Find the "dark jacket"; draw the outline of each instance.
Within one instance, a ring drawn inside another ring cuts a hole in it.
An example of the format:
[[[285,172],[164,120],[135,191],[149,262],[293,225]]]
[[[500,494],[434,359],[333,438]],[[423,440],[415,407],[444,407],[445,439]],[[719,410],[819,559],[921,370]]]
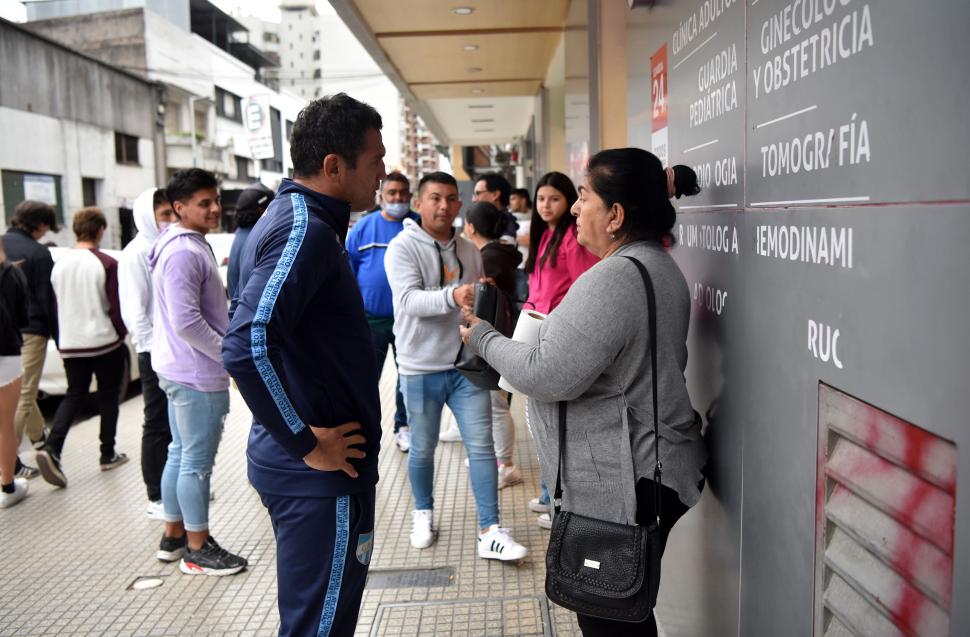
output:
[[[509,299],[515,299],[516,291],[516,270],[523,257],[516,246],[497,242],[489,243],[482,247],[481,252],[485,276],[494,278],[497,287],[508,295]]]
[[[19,268],[7,262],[1,262],[0,267],[0,356],[17,356],[21,353],[22,341],[21,331],[28,323],[28,292],[26,278]]]
[[[223,343],[223,361],[254,416],[247,450],[249,479],[258,491],[269,494],[308,497],[329,497],[364,492],[377,483],[381,409],[378,387],[379,374],[359,288],[343,244],[348,228],[350,205],[318,193],[285,178],[277,195],[251,232],[242,250],[236,302]],[[307,426],[331,428],[352,421],[360,422],[366,458],[351,461],[360,476],[354,480],[341,471],[325,472],[310,469],[301,459],[316,447],[316,438]]]
[[[51,274],[53,267],[53,261],[49,249],[32,238],[29,233],[18,228],[10,228],[2,239],[7,261],[18,264],[26,278],[29,294],[29,321],[22,333],[57,338],[57,315],[53,291],[51,285]]]

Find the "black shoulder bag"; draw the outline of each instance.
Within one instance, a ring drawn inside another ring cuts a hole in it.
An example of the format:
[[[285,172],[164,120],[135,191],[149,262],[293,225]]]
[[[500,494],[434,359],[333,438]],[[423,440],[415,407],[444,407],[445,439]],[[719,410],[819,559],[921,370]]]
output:
[[[648,303],[655,443],[654,491],[656,519],[647,527],[610,522],[561,510],[562,489],[561,480],[563,451],[566,441],[567,405],[565,401],[558,403],[559,421],[559,448],[557,476],[554,497],[555,514],[546,557],[546,595],[556,604],[581,614],[614,621],[641,622],[647,619],[655,605],[659,584],[662,549],[660,531],[660,490],[662,465],[659,456],[659,439],[657,373],[656,301],[651,279],[645,267],[638,260],[629,258],[637,266],[643,281]],[[633,432],[631,427],[630,444],[633,449]]]

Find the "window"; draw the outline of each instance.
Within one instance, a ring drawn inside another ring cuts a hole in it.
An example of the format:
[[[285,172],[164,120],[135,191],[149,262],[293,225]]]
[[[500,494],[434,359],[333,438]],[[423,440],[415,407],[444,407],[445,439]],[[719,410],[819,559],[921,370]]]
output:
[[[138,148],[138,137],[132,136],[117,132],[115,132],[115,144],[116,162],[120,164],[139,165]]]
[[[246,181],[250,179],[250,172],[251,160],[246,157],[235,155],[236,173],[236,179],[240,181]]]
[[[286,139],[289,140],[291,139],[292,135],[293,122],[287,120],[285,123],[285,129]]]
[[[97,206],[97,196],[96,192],[97,188],[97,180],[93,178],[82,178],[82,205],[86,207],[91,206]]]
[[[313,54],[313,58],[312,59],[316,61],[320,59],[320,50],[316,49]]]
[[[319,69],[315,69],[313,75],[313,79],[320,79],[321,77],[321,70]]]
[[[279,38],[278,34],[270,32],[263,32],[263,41],[266,43],[272,43],[274,44],[279,42]]]
[[[25,199],[32,199],[45,202],[55,206],[58,222],[64,223],[61,176],[56,175],[29,173],[6,170],[1,170],[0,175],[2,186],[3,204],[2,209],[8,226],[17,205]]]
[[[242,124],[241,98],[236,95],[217,86],[215,89],[216,93],[216,111],[217,115]]]

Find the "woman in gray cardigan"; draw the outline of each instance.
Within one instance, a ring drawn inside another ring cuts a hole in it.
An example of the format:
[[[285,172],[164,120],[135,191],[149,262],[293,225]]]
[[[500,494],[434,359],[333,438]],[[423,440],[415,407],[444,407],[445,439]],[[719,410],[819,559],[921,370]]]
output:
[[[677,519],[699,500],[707,454],[701,435],[700,419],[691,407],[684,375],[691,301],[685,277],[664,247],[676,215],[667,197],[666,178],[662,164],[654,155],[639,148],[605,150],[592,157],[572,213],[577,217],[578,241],[602,260],[577,280],[561,303],[542,323],[538,347],[507,340],[490,325],[465,312],[470,326],[461,330],[464,341],[513,385],[530,397],[528,409],[538,447],[543,482],[555,485],[558,456],[558,401],[568,401],[567,439],[563,455],[563,508],[578,514],[626,524],[646,524],[655,516],[653,488],[654,448],[652,388],[646,296],[637,267],[623,256],[638,259],[650,273],[657,299],[657,330],[660,456],[663,467],[661,495],[661,530],[665,539]],[[657,635],[652,615],[643,625],[613,622],[578,615],[583,635]]]

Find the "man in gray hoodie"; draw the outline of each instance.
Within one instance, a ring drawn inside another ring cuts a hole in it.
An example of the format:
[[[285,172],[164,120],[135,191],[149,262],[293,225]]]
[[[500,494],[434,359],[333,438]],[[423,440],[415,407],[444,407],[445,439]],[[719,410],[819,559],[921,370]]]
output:
[[[433,519],[434,454],[438,438],[442,408],[446,403],[455,416],[468,453],[471,485],[476,504],[480,531],[477,554],[484,559],[521,560],[528,552],[498,525],[497,469],[491,432],[491,409],[489,392],[472,384],[453,367],[461,344],[457,329],[462,323],[460,307],[474,304],[474,284],[484,277],[480,252],[473,244],[456,233],[452,223],[462,208],[456,180],[449,174],[438,172],[425,175],[420,181],[416,208],[421,221],[406,219],[401,233],[391,241],[384,259],[394,305],[394,335],[397,343],[400,383],[411,425],[411,444],[407,466],[416,508],[412,514],[411,545],[419,550],[433,545],[436,535]]]

